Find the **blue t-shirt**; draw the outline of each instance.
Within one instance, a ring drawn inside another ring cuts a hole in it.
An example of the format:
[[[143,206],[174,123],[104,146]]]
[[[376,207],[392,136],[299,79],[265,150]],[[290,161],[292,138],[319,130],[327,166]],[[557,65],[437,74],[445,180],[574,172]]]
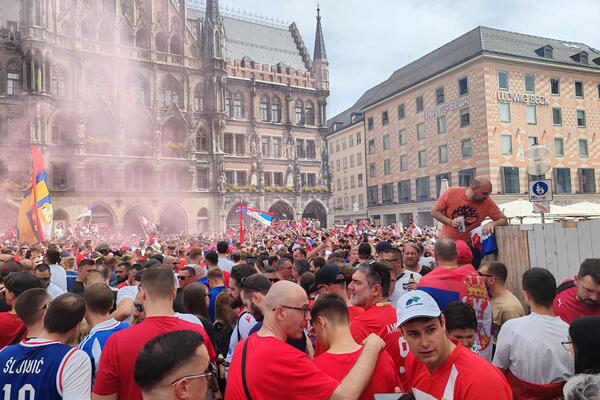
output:
[[[102,350],[110,336],[115,333],[130,326],[129,324],[115,320],[114,317],[108,320],[98,324],[93,327],[88,335],[81,341],[77,347],[87,353],[91,360],[92,364],[92,379],[95,380],[95,376],[99,365]]]
[[[76,279],[78,275],[78,272],[76,271],[66,271],[67,283],[67,291],[70,292],[71,290],[71,288]]]
[[[216,305],[216,301],[217,297],[222,291],[226,289],[226,286],[220,286],[211,288],[209,293],[210,297],[209,302],[209,308],[208,310],[210,319],[214,322],[215,321]]]

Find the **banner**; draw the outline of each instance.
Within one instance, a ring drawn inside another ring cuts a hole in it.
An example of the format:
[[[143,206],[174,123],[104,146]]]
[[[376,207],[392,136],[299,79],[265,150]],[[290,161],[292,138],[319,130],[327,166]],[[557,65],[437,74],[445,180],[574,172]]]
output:
[[[53,216],[52,204],[50,198],[42,155],[38,147],[32,146],[32,157],[33,169],[30,184],[24,193],[24,197],[19,208],[17,225],[19,242],[32,244],[42,242],[51,235]]]
[[[274,214],[269,212],[265,211],[258,210],[246,207],[242,208],[244,214],[258,221],[266,226],[270,226],[272,223]]]

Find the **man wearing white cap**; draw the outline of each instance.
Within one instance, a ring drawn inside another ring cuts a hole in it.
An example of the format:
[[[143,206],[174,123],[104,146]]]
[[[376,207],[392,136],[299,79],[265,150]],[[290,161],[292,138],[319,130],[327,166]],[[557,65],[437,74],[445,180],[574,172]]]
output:
[[[402,295],[397,302],[397,323],[410,347],[410,352],[406,360],[406,376],[416,400],[426,400],[442,398],[468,400],[485,398],[489,400],[512,400],[512,392],[503,374],[490,363],[448,337],[446,333],[445,319],[434,299],[427,293],[421,290],[413,290]]]

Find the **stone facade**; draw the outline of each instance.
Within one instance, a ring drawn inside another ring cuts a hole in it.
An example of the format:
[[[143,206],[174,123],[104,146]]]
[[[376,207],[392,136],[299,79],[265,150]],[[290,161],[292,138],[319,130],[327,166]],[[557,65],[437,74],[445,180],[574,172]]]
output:
[[[216,0],[207,0],[205,4],[174,0],[113,1],[85,0],[61,1],[58,8],[50,0],[22,0],[12,14],[3,16],[0,37],[0,152],[19,156],[0,160],[1,185],[7,200],[0,205],[1,233],[15,216],[24,183],[29,179],[29,149],[32,144],[42,147],[56,220],[73,223],[85,204],[92,204],[94,221],[124,232],[140,232],[140,216],[160,225],[166,232],[195,232],[224,231],[227,224],[237,224],[236,206],[240,204],[274,212],[276,219],[318,218],[326,225],[329,206],[328,165],[323,166],[321,134],[325,132],[328,72],[319,14],[317,18],[318,56],[312,61],[295,24],[286,27],[264,20],[259,21],[221,12]],[[2,11],[15,1],[2,0]]]

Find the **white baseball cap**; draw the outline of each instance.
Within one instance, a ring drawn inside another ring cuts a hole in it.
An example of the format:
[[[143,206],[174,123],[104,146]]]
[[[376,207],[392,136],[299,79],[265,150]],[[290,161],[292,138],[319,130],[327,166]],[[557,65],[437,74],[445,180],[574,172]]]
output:
[[[422,317],[429,317],[436,318],[441,315],[441,311],[438,305],[431,295],[421,290],[414,290],[405,293],[399,298],[396,305],[397,325],[399,327],[411,319]]]

